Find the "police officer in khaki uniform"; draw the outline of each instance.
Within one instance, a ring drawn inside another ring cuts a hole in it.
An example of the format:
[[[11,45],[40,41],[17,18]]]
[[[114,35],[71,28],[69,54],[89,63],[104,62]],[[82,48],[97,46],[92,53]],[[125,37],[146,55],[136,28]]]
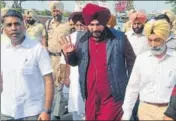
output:
[[[70,32],[70,27],[68,24],[64,23],[61,22],[64,9],[64,6],[62,2],[60,1],[51,1],[49,4],[50,8],[53,18],[48,20],[46,23],[46,29],[48,33],[48,46],[47,48],[50,55],[53,69],[53,75],[55,82],[55,97],[53,105],[53,120],[57,119],[57,120],[61,118],[59,117],[62,117],[65,110],[66,102],[64,99],[63,94],[63,86],[64,82],[68,82],[69,78],[69,73],[65,71],[70,69],[65,69],[70,66],[66,65],[63,55],[61,54],[61,50],[59,42],[62,35],[63,36],[68,35]]]
[[[45,48],[46,46],[46,30],[44,25],[42,24],[37,22],[36,14],[35,11],[31,10],[27,10],[25,13],[26,23],[26,32],[29,37],[35,40],[38,40]]]

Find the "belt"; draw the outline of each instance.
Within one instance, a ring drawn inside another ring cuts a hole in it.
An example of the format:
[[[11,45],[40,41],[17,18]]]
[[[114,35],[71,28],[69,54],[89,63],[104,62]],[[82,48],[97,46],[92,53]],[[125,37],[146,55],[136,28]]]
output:
[[[61,56],[61,52],[57,53],[55,53],[48,51],[50,56]]]
[[[160,107],[168,106],[168,103],[155,103],[145,102],[144,100],[144,103],[157,106]]]

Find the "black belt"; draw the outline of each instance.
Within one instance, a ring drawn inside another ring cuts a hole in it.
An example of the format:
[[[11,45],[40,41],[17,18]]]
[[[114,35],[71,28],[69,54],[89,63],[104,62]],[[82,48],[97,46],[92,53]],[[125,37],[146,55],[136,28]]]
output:
[[[55,53],[48,51],[50,56],[61,56],[61,52],[57,53]]]
[[[144,100],[144,103],[157,106],[160,107],[168,106],[168,103],[155,103],[145,102]]]

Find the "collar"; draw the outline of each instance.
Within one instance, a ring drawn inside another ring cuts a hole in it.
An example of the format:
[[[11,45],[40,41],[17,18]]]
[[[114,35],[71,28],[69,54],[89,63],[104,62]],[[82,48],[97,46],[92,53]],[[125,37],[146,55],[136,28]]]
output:
[[[51,20],[52,25],[53,24],[57,24],[58,25],[61,23],[63,22],[57,23],[53,20],[55,19],[53,17]]]
[[[35,23],[31,25],[29,24],[27,25],[31,26],[29,27],[37,25],[37,22],[35,22]]]
[[[21,44],[17,46],[13,46],[11,43],[11,42],[10,38],[6,43],[5,46],[6,48],[13,47],[13,48],[18,47],[16,48],[20,47],[29,48],[30,47],[30,43],[31,39],[30,41],[27,35],[25,35],[25,39],[24,40]]]
[[[167,48],[166,53],[165,55],[172,56],[176,56],[175,51],[175,50]],[[148,55],[149,57],[153,56],[150,50],[148,51]]]
[[[51,21],[52,24],[55,23],[54,18],[52,18]]]
[[[130,36],[135,35],[140,35],[145,36],[144,31],[140,34],[136,34],[133,30],[133,28],[129,33]]]

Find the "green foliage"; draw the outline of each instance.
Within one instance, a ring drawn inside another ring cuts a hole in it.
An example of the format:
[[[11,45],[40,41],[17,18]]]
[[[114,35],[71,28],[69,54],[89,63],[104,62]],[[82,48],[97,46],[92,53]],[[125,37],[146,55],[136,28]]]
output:
[[[0,8],[2,8],[6,7],[6,5],[5,1],[3,1],[1,0],[0,3]]]
[[[51,12],[50,11],[45,9],[45,10],[37,13],[40,15],[51,16]]]
[[[64,12],[63,15],[65,17],[69,17],[71,13],[69,12]]]
[[[15,9],[17,11],[21,12],[19,13],[24,13],[24,10],[21,8],[12,8]]]
[[[175,14],[176,12],[176,0],[166,0],[165,4],[166,3],[167,4],[171,4],[172,8],[172,10]]]

